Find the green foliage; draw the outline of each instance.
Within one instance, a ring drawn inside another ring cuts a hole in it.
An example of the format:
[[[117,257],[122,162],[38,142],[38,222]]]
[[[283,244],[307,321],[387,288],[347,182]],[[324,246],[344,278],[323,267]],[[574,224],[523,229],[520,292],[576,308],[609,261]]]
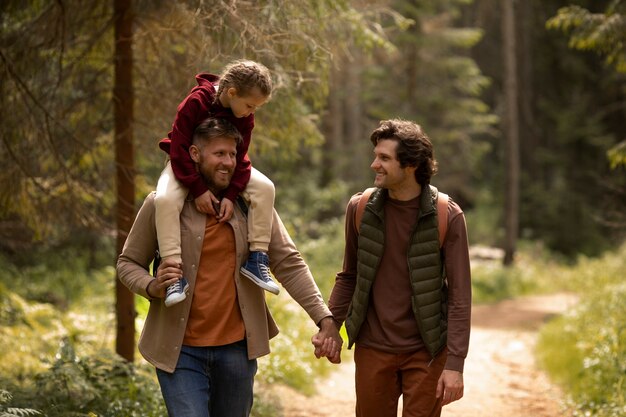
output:
[[[126,362],[105,347],[111,345],[113,333],[110,328],[113,287],[115,276],[111,267],[85,272],[84,265],[82,271],[79,263],[67,269],[60,268],[57,272],[64,279],[73,279],[77,288],[73,298],[61,311],[52,304],[28,301],[16,293],[7,290],[0,280],[0,345],[4,346],[0,354],[0,387],[4,386],[13,394],[12,407],[31,407],[41,411],[45,416],[160,416],[165,414],[158,386],[153,374],[153,368],[146,365],[134,366]],[[29,277],[33,277],[32,270],[12,268]],[[52,265],[42,265],[38,266],[43,272]]]
[[[391,116],[420,121],[434,141],[442,172],[435,179],[467,209],[471,240],[497,245],[502,231],[496,223],[500,204],[500,146],[494,110],[499,106],[497,35],[458,18],[469,0],[392,1],[394,9],[379,6],[390,2],[290,1],[224,2],[158,2],[138,0],[136,4],[135,53],[137,192],[141,199],[153,187],[165,159],[155,143],[168,132],[177,106],[193,84],[193,74],[202,71],[218,72],[227,61],[244,56],[264,62],[273,72],[277,87],[272,101],[259,112],[251,154],[254,163],[277,183],[277,205],[326,296],[343,256],[342,216],[348,196],[368,179],[358,174],[359,185],[343,177],[320,180],[327,167],[345,163],[349,156],[366,148],[361,142],[346,144],[333,164],[326,156],[334,150],[322,149],[324,116],[330,69],[345,55],[347,64],[358,62],[364,71],[363,94],[352,100],[361,106],[359,117],[341,121],[349,131]],[[88,386],[76,394],[87,398],[103,388],[84,375],[101,375],[90,368],[124,371],[107,359],[98,364],[90,359],[100,347],[112,344],[114,271],[101,265],[112,262],[113,184],[111,90],[112,70],[111,1],[94,1],[87,7],[77,0],[23,2],[7,0],[0,7],[0,68],[5,76],[0,84],[0,159],[4,165],[0,180],[0,248],[15,264],[0,259],[0,373],[22,383],[45,371],[47,364],[40,359],[53,357],[61,340],[70,340],[82,365],[63,364],[55,372],[75,372]],[[522,237],[545,242],[547,247],[575,257],[579,251],[597,255],[611,243],[610,213],[624,213],[624,200],[616,191],[625,186],[621,168],[623,164],[623,118],[623,79],[596,66],[591,56],[568,51],[562,38],[542,30],[557,1],[526,3],[523,40],[529,51],[521,76],[533,79],[521,88],[531,96],[524,108],[524,175],[522,194]],[[541,257],[534,249],[521,248],[516,267],[507,270],[481,263],[474,267],[475,300],[490,301],[519,294],[595,283],[597,279]],[[314,331],[308,318],[294,313],[298,308],[280,298],[270,301],[282,330],[258,377],[302,387],[323,362],[313,360],[308,340]],[[573,47],[598,51],[619,69],[623,61],[624,1],[611,0],[601,16],[576,7],[563,10],[548,26],[570,31]],[[138,297],[138,326],[147,312],[147,302]],[[478,63],[468,58],[471,46],[486,57]],[[362,47],[370,52],[364,62],[351,61]],[[352,87],[340,85],[337,93],[350,96]],[[44,239],[39,251],[31,242]],[[591,264],[595,261],[580,259],[579,266]],[[608,152],[611,166],[603,158]]]
[[[464,209],[470,245],[484,245],[493,247],[497,247],[503,238],[504,232],[501,219],[502,215],[502,210],[500,202],[496,200],[493,190],[477,189],[474,197],[476,206],[470,210]]]
[[[579,294],[579,304],[564,315],[550,322],[542,328],[537,348],[537,355],[542,367],[548,371],[552,379],[563,386],[569,398],[569,405],[574,417],[618,417],[626,413],[626,400],[623,395],[626,381],[626,289],[623,279],[623,272],[626,268],[626,245],[599,258],[580,257],[575,263],[568,263],[548,252],[540,246],[523,244],[518,252],[515,266],[508,268],[501,267],[499,259],[489,261],[473,259],[472,265],[473,303],[492,302],[521,295],[562,291]]]
[[[607,151],[607,156],[610,162],[611,169],[616,169],[621,166],[626,168],[626,141],[623,141]]]
[[[301,159],[300,151],[319,147],[324,140],[319,130],[317,118],[311,114],[311,109],[300,98],[292,94],[295,85],[288,88],[280,89],[274,93],[271,101],[262,108],[255,116],[258,130],[255,126],[254,136],[250,150],[250,156],[256,167],[256,162],[261,160],[281,166],[287,161]],[[277,114],[281,115],[280,121],[276,120]],[[268,173],[273,179],[274,175],[271,170]],[[298,125],[298,130],[293,128]]]
[[[502,267],[502,254],[492,248],[472,247],[473,258],[471,263],[472,269],[472,286],[474,303],[496,302],[500,300],[525,295],[558,291],[566,291],[569,287],[567,281],[547,279],[545,277],[560,277],[567,268],[566,263],[554,254],[550,254],[542,245],[521,242],[517,252],[514,265],[507,267]],[[487,253],[488,257],[480,254]]]
[[[43,370],[45,366],[39,358],[53,356],[56,350],[58,339],[66,335],[67,330],[57,311],[51,305],[28,302],[18,295],[9,290],[0,282],[0,344],[3,348],[0,352],[0,375],[10,375],[17,380],[29,380],[29,375]]]
[[[5,259],[0,269],[3,273],[1,283],[11,284],[13,279],[21,277],[20,286],[24,284],[23,295],[28,296],[38,281],[41,287],[62,285],[49,277],[57,276],[62,281],[71,278],[76,286],[62,313],[52,305],[28,301],[0,285],[0,344],[5,348],[0,355],[0,374],[10,377],[17,388],[12,390],[20,402],[16,404],[47,410],[54,406],[58,413],[45,415],[68,415],[72,412],[81,413],[96,412],[100,415],[130,415],[135,410],[136,415],[161,415],[155,408],[161,398],[156,381],[145,378],[145,368],[132,370],[101,346],[111,345],[112,332],[109,328],[114,279],[112,267],[86,272],[85,263],[77,256],[58,257],[35,267],[15,267]],[[330,366],[326,361],[315,360],[309,338],[318,330],[306,314],[288,298],[268,298],[282,333],[272,341],[272,354],[259,361],[258,386],[269,386],[276,382],[284,383],[313,394],[313,386],[309,381],[328,373]],[[341,226],[336,221],[332,226],[320,225],[318,242],[305,245],[304,258],[311,261],[311,267],[316,277],[325,276],[327,292],[332,284],[332,269],[341,263],[341,249],[332,250],[341,246]],[[279,403],[266,388],[256,392],[254,412],[259,417],[280,415]],[[136,305],[138,311],[137,326],[141,329],[149,304],[139,296]],[[38,380],[37,390],[55,390],[34,401],[35,386],[25,388],[26,381]],[[51,358],[56,357],[50,366],[40,358]],[[64,265],[55,259],[65,259],[74,261]],[[337,260],[329,262],[331,254]],[[141,405],[135,404],[143,396]],[[86,304],[77,300],[90,300]]]
[[[334,219],[320,226],[320,233],[317,238],[307,240],[298,246],[304,258],[311,270],[318,286],[327,300],[335,281],[336,273],[340,271],[343,262],[344,246],[344,224],[343,219]]]
[[[517,23],[523,28],[519,40],[520,146],[521,171],[520,186],[520,238],[542,241],[550,250],[564,254],[574,260],[578,253],[597,256],[623,239],[625,177],[618,171],[612,171],[606,156],[607,152],[623,139],[624,77],[604,65],[591,54],[585,54],[569,49],[566,41],[560,33],[546,30],[546,22],[563,3],[556,1],[541,2],[521,2]],[[490,58],[494,52],[501,50],[502,46],[497,40],[502,25],[498,13],[485,11],[481,19],[492,20],[483,24],[486,35],[474,54],[480,56],[479,65],[493,80],[493,89],[487,90],[486,101],[493,106],[499,106],[503,83],[501,65]],[[479,181],[495,194],[495,203],[502,207],[502,168],[507,162],[501,158],[504,144],[497,133]],[[609,5],[610,1],[596,2],[580,2],[599,9]]]
[[[319,186],[319,171],[315,169],[316,160],[321,157],[318,151],[314,151],[314,155],[309,155],[305,158],[277,164],[267,164],[263,162],[257,165],[264,172],[269,172],[276,186],[276,198],[275,205],[291,235],[297,243],[317,239],[327,233],[327,224],[338,220],[342,222],[346,204],[351,194],[345,181],[340,180],[332,181],[323,187]],[[294,177],[298,178],[298,185],[294,187],[292,183]]]
[[[82,301],[81,297],[87,291],[90,296],[92,292],[98,292],[105,288],[112,288],[106,284],[111,282],[113,269],[109,266],[99,269],[91,269],[90,264],[104,263],[103,259],[95,262],[88,246],[82,248],[71,246],[58,248],[43,248],[29,252],[29,260],[13,259],[25,263],[18,266],[7,258],[0,256],[0,265],[4,266],[0,271],[0,282],[13,289],[15,293],[27,300],[48,303],[62,309],[67,309],[73,303]],[[95,256],[102,255],[98,247],[92,249],[99,252]],[[112,259],[108,258],[105,265],[110,265]]]
[[[335,51],[352,48],[351,39],[358,39],[361,46],[372,45],[391,47],[378,25],[378,14],[354,7],[350,1],[285,0],[278,5],[272,0],[239,3],[235,8],[229,3],[216,3],[162,2],[156,5],[140,1],[137,7],[136,61],[141,75],[136,78],[138,103],[152,103],[138,107],[137,144],[141,161],[142,170],[152,176],[154,183],[158,174],[153,165],[164,158],[155,146],[156,139],[164,136],[171,126],[177,106],[194,84],[193,76],[198,72],[205,71],[219,74],[226,63],[234,59],[245,57],[264,63],[272,71],[275,87],[271,101],[256,114],[257,121],[250,151],[254,164],[261,159],[287,163],[294,158],[299,158],[301,150],[319,146],[323,139],[319,129],[319,112],[324,107],[328,90],[328,74]],[[402,17],[396,16],[397,25],[402,22]]]
[[[546,26],[550,29],[560,29],[566,32],[570,32],[569,47],[580,50],[593,50],[606,56],[606,62],[611,65],[615,65],[616,71],[626,73],[626,51],[623,46],[626,41],[626,3],[622,0],[612,0],[604,13],[593,13],[582,7],[573,5],[559,9],[557,15],[548,20]]]
[[[588,2],[589,9],[577,4],[560,8],[555,16],[550,17],[545,25],[548,29],[559,30],[569,34],[569,47],[581,51],[594,51],[605,57],[606,67],[611,66],[613,70],[592,70],[592,64],[582,56],[568,58],[567,71],[560,71],[581,86],[579,90],[572,90],[570,81],[563,85],[563,92],[570,96],[567,106],[559,106],[549,109],[543,104],[547,114],[560,115],[552,119],[557,121],[556,138],[560,137],[558,144],[571,139],[568,149],[576,149],[578,156],[572,154],[573,170],[560,162],[564,169],[552,177],[551,183],[567,188],[567,194],[557,191],[564,196],[560,207],[553,207],[557,213],[550,221],[561,233],[550,233],[551,246],[571,256],[578,251],[595,256],[615,241],[605,237],[620,235],[615,225],[623,224],[625,178],[618,169],[626,164],[623,130],[624,74],[626,70],[626,53],[624,46],[626,39],[626,3],[622,0],[612,0],[601,2]],[[590,200],[602,202],[584,209],[590,194],[576,190],[581,184],[603,184],[597,188],[604,194]],[[578,225],[575,236],[564,224],[558,226],[559,222]],[[603,161],[602,156],[608,157],[607,166],[595,165],[590,161]],[[551,155],[558,155],[562,162],[561,153],[550,149]],[[603,12],[591,12],[591,5]],[[571,181],[563,179],[567,177],[580,177]],[[546,121],[545,126],[553,121]],[[580,219],[585,219],[581,225]]]
[[[251,411],[250,417],[284,417],[281,399],[271,392],[271,388],[265,384],[255,381],[254,398],[253,407]]]
[[[501,68],[497,52],[499,35],[489,32],[484,20],[467,18],[474,12],[491,8],[468,0],[426,1],[281,1],[266,0],[233,4],[226,2],[134,2],[136,22],[134,34],[135,135],[138,202],[155,184],[165,156],[155,145],[169,130],[178,104],[193,85],[193,74],[202,71],[219,72],[227,61],[245,56],[265,63],[273,72],[276,87],[272,101],[259,112],[250,156],[287,194],[290,213],[307,212],[301,232],[314,237],[317,223],[342,215],[345,195],[317,202],[315,185],[333,183],[352,190],[367,184],[367,163],[351,164],[351,157],[369,152],[366,141],[347,140],[343,147],[324,147],[323,127],[335,116],[326,111],[329,92],[352,99],[340,104],[357,109],[337,118],[344,131],[364,132],[381,118],[401,117],[421,122],[433,140],[441,169],[436,181],[467,209],[477,203],[476,188],[500,189],[500,142],[496,127]],[[23,2],[9,0],[2,3],[0,40],[3,46],[0,67],[6,76],[0,86],[0,109],[3,171],[0,175],[0,246],[12,254],[32,248],[32,241],[74,242],[80,233],[112,236],[114,201],[111,98],[112,68],[112,3],[103,0],[93,1],[87,9],[78,0]],[[523,150],[522,229],[525,237],[542,239],[550,248],[564,252],[598,253],[613,242],[611,229],[598,224],[618,223],[615,218],[597,220],[611,203],[616,213],[623,212],[622,196],[599,188],[607,182],[610,190],[623,189],[623,181],[610,179],[602,156],[609,154],[613,169],[623,163],[623,121],[623,79],[597,70],[589,56],[568,51],[560,35],[545,30],[545,22],[562,2],[528,2],[519,18],[524,27],[521,45],[528,45],[519,75],[529,81],[520,87],[530,96],[521,106],[529,125],[523,126]],[[601,15],[576,6],[563,9],[547,26],[569,31],[575,47],[594,48],[607,56],[623,56],[624,1],[579,2],[605,11]],[[568,227],[582,216],[580,239]],[[537,216],[548,195],[554,196],[545,216]],[[329,78],[334,69],[339,75],[337,85],[330,87]],[[320,172],[348,165],[327,178]],[[487,57],[480,61],[473,59],[471,49]],[[303,187],[306,197],[290,190]],[[66,282],[59,292],[72,293]]]
[[[315,394],[315,386],[310,382],[317,378],[321,378],[329,373],[331,365],[324,359],[316,359],[313,354],[313,349],[310,339],[318,330],[304,311],[286,296],[268,298],[268,303],[274,317],[280,328],[280,334],[271,341],[272,353],[259,359],[258,363],[259,367],[257,378],[265,384],[270,385],[276,383],[288,385],[308,395]]]
[[[110,13],[107,6],[111,2],[93,1],[88,8],[75,1],[58,2],[36,1],[25,6],[18,2],[9,2],[0,15],[0,41],[2,45],[0,64],[4,79],[0,86],[0,117],[3,121],[1,131],[3,147],[0,157],[4,167],[0,176],[3,186],[0,190],[0,218],[10,220],[33,231],[35,240],[46,238],[65,238],[69,230],[79,229],[75,225],[102,226],[108,212],[104,195],[112,189],[104,158],[111,156],[106,130],[110,123],[110,91],[103,87],[109,83],[112,70],[110,55],[106,51],[111,44],[107,35]]]
[[[328,374],[333,368],[325,359],[316,360],[314,356],[310,338],[317,332],[317,328],[303,310],[291,299],[282,294],[278,297],[269,297],[267,301],[274,317],[280,328],[280,334],[271,341],[271,354],[260,359],[257,380],[263,385],[270,386],[276,382],[288,385],[308,395],[315,394],[315,386],[311,382]],[[319,223],[316,228],[316,239],[306,239],[302,244],[297,243],[303,257],[309,266],[323,295],[327,299],[334,284],[334,278],[342,263],[343,255],[343,221],[333,220],[326,223]]]
[[[413,120],[422,125],[434,144],[436,156],[441,168],[435,180],[440,187],[461,202],[474,200],[474,189],[471,179],[480,169],[486,150],[482,136],[491,132],[499,119],[481,97],[491,83],[468,52],[483,38],[483,31],[479,28],[468,25],[458,19],[463,1],[426,1],[416,2],[397,0],[392,3],[394,10],[414,22],[413,26],[402,32],[391,32],[390,39],[397,46],[399,53],[386,55],[382,60],[379,55],[365,70],[364,79],[366,95],[362,99],[373,124],[377,124],[380,119],[398,118]]]
[[[27,384],[15,397],[16,404],[28,404],[43,411],[47,417],[83,416],[138,417],[162,416],[166,413],[152,369],[134,366],[109,351],[99,351],[88,357],[79,357],[75,354],[72,344],[66,339],[62,343],[54,361],[49,369],[36,375],[33,384]]]
[[[23,302],[19,296],[7,290],[3,283],[0,282],[0,325],[5,326],[13,326],[24,323],[25,319],[25,315],[24,310],[21,304]]]
[[[484,303],[495,302],[507,298],[511,298],[519,292],[519,284],[521,280],[521,274],[519,270],[504,269],[499,267],[477,266],[472,269],[473,281],[472,279],[473,302],[478,303]]]
[[[0,345],[4,346],[0,354],[0,374],[9,380],[18,405],[47,410],[52,406],[67,413],[45,415],[70,415],[73,411],[84,415],[89,411],[118,416],[130,415],[135,410],[136,415],[160,415],[154,408],[161,398],[156,381],[145,377],[147,363],[131,369],[103,347],[112,346],[114,333],[112,327],[112,299],[115,276],[112,266],[98,270],[86,270],[83,261],[63,266],[60,262],[43,263],[36,268],[14,266],[4,259],[0,262],[0,270],[5,272],[0,281]],[[310,393],[314,392],[310,381],[328,373],[330,366],[326,360],[315,360],[310,339],[317,329],[308,316],[289,297],[268,297],[272,311],[281,329],[279,336],[272,341],[272,354],[259,361],[258,385],[267,387],[276,382],[284,383]],[[27,288],[21,289],[26,297],[31,287],[28,278],[34,276],[34,271],[41,271],[37,278],[44,280],[45,285],[57,285],[56,281],[45,281],[45,275],[57,275],[61,280],[73,279],[77,289],[61,312],[54,304],[32,301],[6,289],[5,285],[17,290],[13,280],[20,273]],[[255,415],[259,417],[280,415],[280,404],[267,388],[256,392]],[[308,245],[307,256],[315,260],[312,270],[317,277],[331,266],[324,260],[329,249],[324,245]],[[137,329],[142,327],[149,305],[145,299],[137,297]],[[53,390],[59,380],[64,381],[63,390],[42,395],[49,400],[33,399],[35,390]],[[319,240],[339,245],[341,241],[327,235],[325,230]],[[36,388],[27,384],[36,380],[39,384]],[[105,409],[105,398],[111,399]],[[55,358],[49,364],[46,358]],[[332,266],[340,264],[338,258]],[[331,280],[325,287],[330,288]],[[341,251],[334,255],[340,257]],[[103,385],[106,380],[109,386]]]
[[[0,246],[44,240],[72,240],[77,229],[83,227],[110,236],[115,217],[115,188],[111,89],[113,80],[112,5],[110,1],[98,0],[85,7],[77,0],[58,2],[46,0],[25,4],[10,0],[2,3],[0,41],[2,45],[0,68],[5,76],[0,86],[0,108],[2,148],[0,156],[4,168],[0,177],[0,219],[14,230]],[[324,106],[328,89],[328,74],[335,51],[352,49],[354,39],[362,47],[392,48],[378,22],[381,12],[356,8],[348,1],[277,1],[269,0],[233,4],[226,2],[158,2],[134,1],[133,83],[136,100],[133,129],[136,164],[136,188],[139,200],[154,187],[165,156],[155,145],[170,129],[177,106],[194,84],[194,74],[204,71],[219,73],[228,61],[244,57],[262,62],[271,69],[276,86],[272,101],[260,114],[250,155],[279,163],[299,157],[302,148],[318,148],[323,140],[319,127],[319,112]],[[396,13],[394,23],[400,25],[405,20]]]
[[[622,416],[626,411],[626,399],[623,394],[626,383],[626,305],[626,286],[623,281],[623,272],[626,268],[626,245],[617,251],[606,255],[599,259],[581,258],[574,267],[567,270],[559,277],[559,281],[568,281],[580,296],[580,304],[561,318],[550,323],[542,329],[538,347],[538,355],[543,366],[548,370],[555,380],[563,385],[570,397],[575,416],[613,417]]]
[[[9,405],[13,397],[11,393],[3,389],[0,389],[0,417],[21,417],[41,415],[39,411],[32,409],[28,408],[10,407]]]
[[[0,256],[0,332],[0,344],[5,348],[0,351],[0,374],[13,375],[17,380],[28,379],[29,375],[40,371],[46,366],[40,359],[54,356],[61,339],[67,338],[78,346],[81,354],[87,354],[99,348],[110,345],[113,334],[111,328],[112,299],[115,276],[112,266],[92,270],[87,268],[84,256],[71,252],[59,252],[59,256],[43,257],[31,266],[17,266]]]

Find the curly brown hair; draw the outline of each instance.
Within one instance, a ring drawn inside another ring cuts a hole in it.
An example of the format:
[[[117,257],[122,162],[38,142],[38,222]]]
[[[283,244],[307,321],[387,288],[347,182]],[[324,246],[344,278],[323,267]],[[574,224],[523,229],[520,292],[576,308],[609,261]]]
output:
[[[396,157],[402,168],[409,166],[416,167],[415,176],[417,182],[422,186],[429,184],[432,176],[437,173],[437,162],[434,156],[434,151],[432,143],[420,125],[413,122],[397,119],[386,120],[381,121],[378,128],[373,131],[370,137],[372,143],[375,147],[380,140],[393,140],[397,142],[396,151]]]

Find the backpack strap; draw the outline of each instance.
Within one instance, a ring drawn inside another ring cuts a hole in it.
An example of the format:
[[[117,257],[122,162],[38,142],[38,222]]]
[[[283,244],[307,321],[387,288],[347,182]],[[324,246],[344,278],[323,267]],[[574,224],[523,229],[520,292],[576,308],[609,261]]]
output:
[[[364,211],[366,205],[372,193],[376,188],[367,188],[360,196],[355,215],[355,224],[358,232],[359,230]]]
[[[443,247],[443,243],[446,236],[448,223],[448,207],[449,197],[446,193],[438,192],[437,204],[438,222],[439,239],[440,247]]]
[[[438,191],[437,206],[439,239],[440,247],[442,247],[447,232],[448,218],[448,209],[449,195]],[[359,199],[355,214],[355,223],[358,233],[365,208],[366,205],[372,193],[377,188],[367,188],[361,195]]]
[[[243,197],[242,197],[240,193],[237,197],[236,202],[236,203],[243,213],[246,218],[248,217],[249,208]]]

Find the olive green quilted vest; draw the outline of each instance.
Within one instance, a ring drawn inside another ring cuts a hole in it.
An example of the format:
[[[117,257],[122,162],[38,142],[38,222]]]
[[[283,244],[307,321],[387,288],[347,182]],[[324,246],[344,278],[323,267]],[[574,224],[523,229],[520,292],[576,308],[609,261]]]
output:
[[[412,292],[412,309],[419,327],[420,334],[428,350],[433,357],[446,345],[447,325],[447,290],[444,280],[443,263],[440,250],[436,204],[438,191],[435,187],[429,186],[421,194],[418,220],[411,234],[407,255]],[[349,348],[353,345],[366,316],[371,288],[375,278],[384,247],[384,203],[388,191],[379,188],[372,194],[364,210],[359,231],[357,257],[357,281],[345,324],[349,341]]]

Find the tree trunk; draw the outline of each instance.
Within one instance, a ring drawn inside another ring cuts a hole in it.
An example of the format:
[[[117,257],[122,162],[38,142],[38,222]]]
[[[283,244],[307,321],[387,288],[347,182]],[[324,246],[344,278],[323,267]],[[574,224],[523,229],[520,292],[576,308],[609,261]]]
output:
[[[419,77],[419,69],[420,65],[419,58],[419,45],[415,41],[407,43],[404,47],[404,54],[406,66],[405,74],[406,78],[406,99],[405,99],[401,110],[406,114],[412,114],[417,113],[416,109],[416,105],[418,98],[419,91],[418,93],[417,81]],[[408,32],[410,33],[413,40],[418,39],[422,36],[421,31],[421,23],[416,15],[409,16],[417,22],[408,28]]]
[[[341,176],[340,161],[337,155],[342,155],[343,148],[342,139],[344,117],[342,104],[343,90],[343,63],[333,64],[330,70],[329,81],[330,88],[327,100],[327,109],[323,126],[325,139],[323,156],[322,173],[320,177],[320,187],[327,187],[333,179]]]
[[[353,183],[357,183],[362,181],[362,168],[367,166],[363,154],[360,150],[364,149],[362,121],[364,119],[362,101],[362,64],[363,60],[360,51],[356,50],[351,53],[351,58],[344,61],[343,71],[345,75],[343,102],[343,144],[342,155],[347,156],[345,160],[341,177]]]
[[[517,76],[517,69],[515,29],[514,0],[502,0],[502,30],[503,42],[505,110],[504,119],[504,130],[506,138],[506,174],[505,219],[504,265],[509,265],[513,263],[519,226],[519,174],[520,168],[519,145],[518,97]]]
[[[533,45],[533,29],[535,26],[533,16],[533,3],[529,1],[523,1],[518,4],[519,7],[517,15],[519,17],[517,27],[517,36],[520,41],[517,46],[519,67],[520,71],[519,76],[519,103],[520,117],[519,130],[521,138],[520,143],[520,158],[521,164],[527,172],[531,172],[537,175],[539,168],[533,155],[534,150],[538,149],[539,141],[539,133],[536,124],[534,110],[534,93],[535,83],[534,79],[535,63],[533,57],[533,50],[536,45]]]
[[[132,29],[133,21],[132,0],[114,0],[115,40],[114,64],[115,74],[113,93],[113,99],[115,134],[115,152],[117,195],[116,219],[117,225],[117,255],[119,256],[131,227],[134,217],[135,174],[133,140],[133,108],[134,98],[132,74],[133,57],[132,52]],[[134,361],[135,343],[135,329],[134,325],[135,315],[134,297],[130,291],[116,278],[116,316],[117,322],[116,345],[116,352],[128,361]]]

